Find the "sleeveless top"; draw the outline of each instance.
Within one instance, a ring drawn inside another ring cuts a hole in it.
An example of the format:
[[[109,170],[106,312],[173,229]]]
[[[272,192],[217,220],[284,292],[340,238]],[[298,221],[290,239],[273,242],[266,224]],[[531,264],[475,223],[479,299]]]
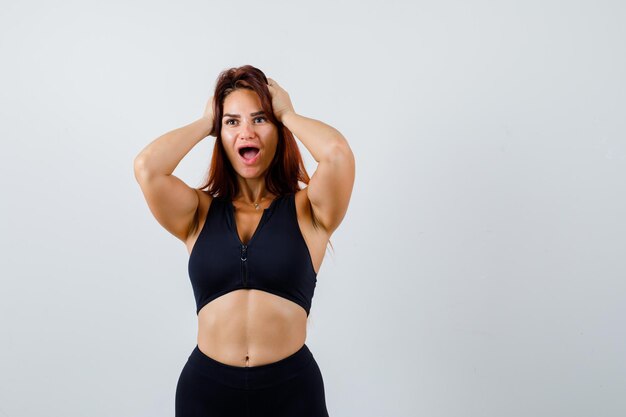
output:
[[[230,200],[213,197],[205,222],[191,251],[188,263],[188,271],[196,303],[196,314],[208,303],[220,296],[238,289],[257,289],[285,298],[299,305],[305,310],[308,317],[317,280],[310,253],[298,224],[295,203],[295,193],[278,196],[263,212],[259,223],[248,243],[243,245],[237,232],[234,210],[234,206]]]

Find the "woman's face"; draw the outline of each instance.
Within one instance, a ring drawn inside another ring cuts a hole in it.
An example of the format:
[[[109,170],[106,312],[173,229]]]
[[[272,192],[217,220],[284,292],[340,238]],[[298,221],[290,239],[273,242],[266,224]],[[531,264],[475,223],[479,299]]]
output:
[[[276,150],[278,138],[278,131],[276,126],[270,122],[263,112],[260,100],[256,92],[246,89],[236,89],[226,97],[224,102],[221,134],[222,142],[231,163],[237,173],[244,178],[255,178],[264,175],[272,160]]]

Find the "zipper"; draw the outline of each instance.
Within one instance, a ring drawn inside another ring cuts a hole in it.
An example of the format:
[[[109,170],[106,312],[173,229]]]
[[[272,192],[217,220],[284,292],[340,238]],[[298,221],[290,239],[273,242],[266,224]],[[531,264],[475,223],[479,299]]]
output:
[[[247,245],[243,244],[242,243],[241,250],[241,258],[240,256],[241,261],[242,277],[244,286],[247,286],[248,273],[247,260]]]
[[[243,284],[246,288],[248,284],[248,276],[247,253],[248,246],[253,242],[259,231],[263,227],[267,214],[280,197],[277,197],[272,201],[268,207],[264,209],[260,220],[250,239],[249,240],[247,245],[242,242],[237,231],[237,227],[234,212],[235,208],[231,200],[228,201],[229,212],[232,222],[232,232],[235,238],[240,245],[241,273]]]

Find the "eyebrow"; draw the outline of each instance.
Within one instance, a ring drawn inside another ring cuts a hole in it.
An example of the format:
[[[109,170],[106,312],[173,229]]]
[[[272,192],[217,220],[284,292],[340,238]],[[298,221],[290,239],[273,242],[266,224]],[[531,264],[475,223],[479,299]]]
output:
[[[239,118],[241,116],[238,114],[233,114],[225,113],[222,118],[229,117]],[[266,113],[262,110],[250,114],[252,117],[260,115]]]

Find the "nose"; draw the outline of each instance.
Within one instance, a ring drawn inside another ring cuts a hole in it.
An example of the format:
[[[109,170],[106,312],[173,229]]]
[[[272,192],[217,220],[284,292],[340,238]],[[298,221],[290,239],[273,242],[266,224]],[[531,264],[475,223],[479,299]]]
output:
[[[247,122],[243,122],[241,123],[240,136],[241,138],[246,139],[254,135],[254,130],[251,123]]]

